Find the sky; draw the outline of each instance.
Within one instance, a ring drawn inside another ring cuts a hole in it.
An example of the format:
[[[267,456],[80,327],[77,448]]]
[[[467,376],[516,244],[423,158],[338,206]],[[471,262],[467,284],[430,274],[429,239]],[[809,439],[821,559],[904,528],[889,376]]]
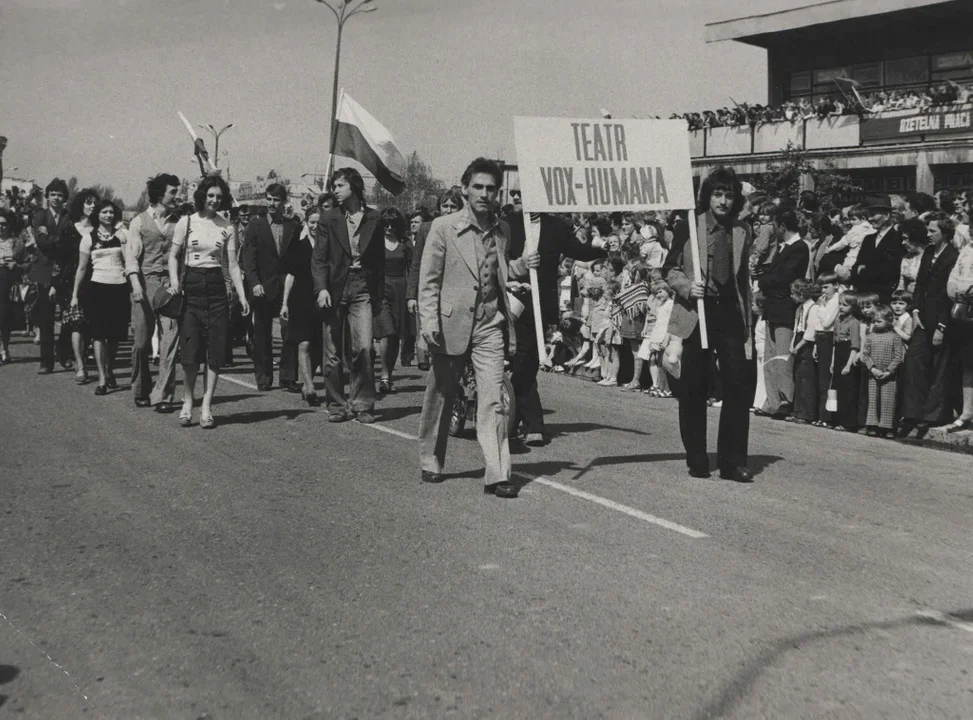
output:
[[[252,179],[273,169],[293,180],[326,167],[336,28],[333,14],[315,0],[0,0],[0,134],[9,138],[4,157],[5,176],[32,177],[42,186],[53,176],[77,176],[81,185],[110,184],[129,202],[135,201],[147,177],[163,171],[183,176],[195,174],[189,137],[175,113],[180,110],[194,123],[235,124],[221,139],[221,161],[233,180]],[[416,151],[438,177],[451,184],[477,154],[514,162],[513,115],[597,117],[602,106],[618,117],[660,115],[727,105],[731,101],[766,102],[766,52],[733,42],[705,44],[704,23],[808,4],[801,0],[374,0],[375,12],[354,17],[344,27],[339,84],[391,131],[404,155]]]

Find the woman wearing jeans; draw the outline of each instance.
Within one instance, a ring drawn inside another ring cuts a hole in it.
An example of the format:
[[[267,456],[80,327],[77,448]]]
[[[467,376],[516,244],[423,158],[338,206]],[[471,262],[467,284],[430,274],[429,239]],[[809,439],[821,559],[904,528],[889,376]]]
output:
[[[191,425],[198,364],[205,363],[207,367],[199,426],[206,430],[215,427],[211,406],[220,370],[227,362],[227,337],[229,330],[229,300],[222,267],[227,267],[244,315],[250,314],[237,257],[236,227],[217,213],[230,209],[231,199],[229,188],[222,178],[210,175],[201,181],[194,195],[195,213],[181,219],[176,225],[168,260],[171,294],[184,293],[183,311],[179,321],[179,349],[185,378],[183,406],[179,416],[180,424],[184,427]]]

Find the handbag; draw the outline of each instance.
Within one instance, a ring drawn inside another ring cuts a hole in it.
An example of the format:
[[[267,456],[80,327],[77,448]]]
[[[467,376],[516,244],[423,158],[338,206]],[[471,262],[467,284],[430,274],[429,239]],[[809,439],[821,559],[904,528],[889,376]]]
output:
[[[185,300],[183,284],[186,276],[186,255],[188,246],[191,216],[187,216],[187,230],[184,245],[180,283],[180,294],[171,294],[168,287],[160,286],[150,300],[150,304],[156,315],[173,319],[179,320],[184,310]]]
[[[971,314],[971,299],[954,300],[951,310],[951,321],[966,325],[973,324],[973,314]]]

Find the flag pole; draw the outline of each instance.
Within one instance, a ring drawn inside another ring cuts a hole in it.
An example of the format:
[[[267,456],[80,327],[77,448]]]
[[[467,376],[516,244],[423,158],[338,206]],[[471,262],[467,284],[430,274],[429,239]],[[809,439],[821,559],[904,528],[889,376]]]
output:
[[[334,110],[334,115],[332,122],[331,136],[329,140],[329,155],[326,175],[325,176],[325,182],[328,183],[332,174],[334,165],[334,152],[338,129],[338,119],[345,92],[343,88],[341,88]]]

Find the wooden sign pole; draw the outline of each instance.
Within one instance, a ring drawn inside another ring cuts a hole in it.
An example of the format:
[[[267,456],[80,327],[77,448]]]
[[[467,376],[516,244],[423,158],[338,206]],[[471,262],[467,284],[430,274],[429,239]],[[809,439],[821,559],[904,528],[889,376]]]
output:
[[[690,210],[688,214],[689,236],[691,248],[691,252],[694,269],[695,281],[699,283],[703,283],[703,277],[699,247],[697,224],[697,219],[693,210]],[[704,300],[700,297],[697,301],[697,307],[701,346],[705,350],[709,348],[707,328],[704,306]]]

